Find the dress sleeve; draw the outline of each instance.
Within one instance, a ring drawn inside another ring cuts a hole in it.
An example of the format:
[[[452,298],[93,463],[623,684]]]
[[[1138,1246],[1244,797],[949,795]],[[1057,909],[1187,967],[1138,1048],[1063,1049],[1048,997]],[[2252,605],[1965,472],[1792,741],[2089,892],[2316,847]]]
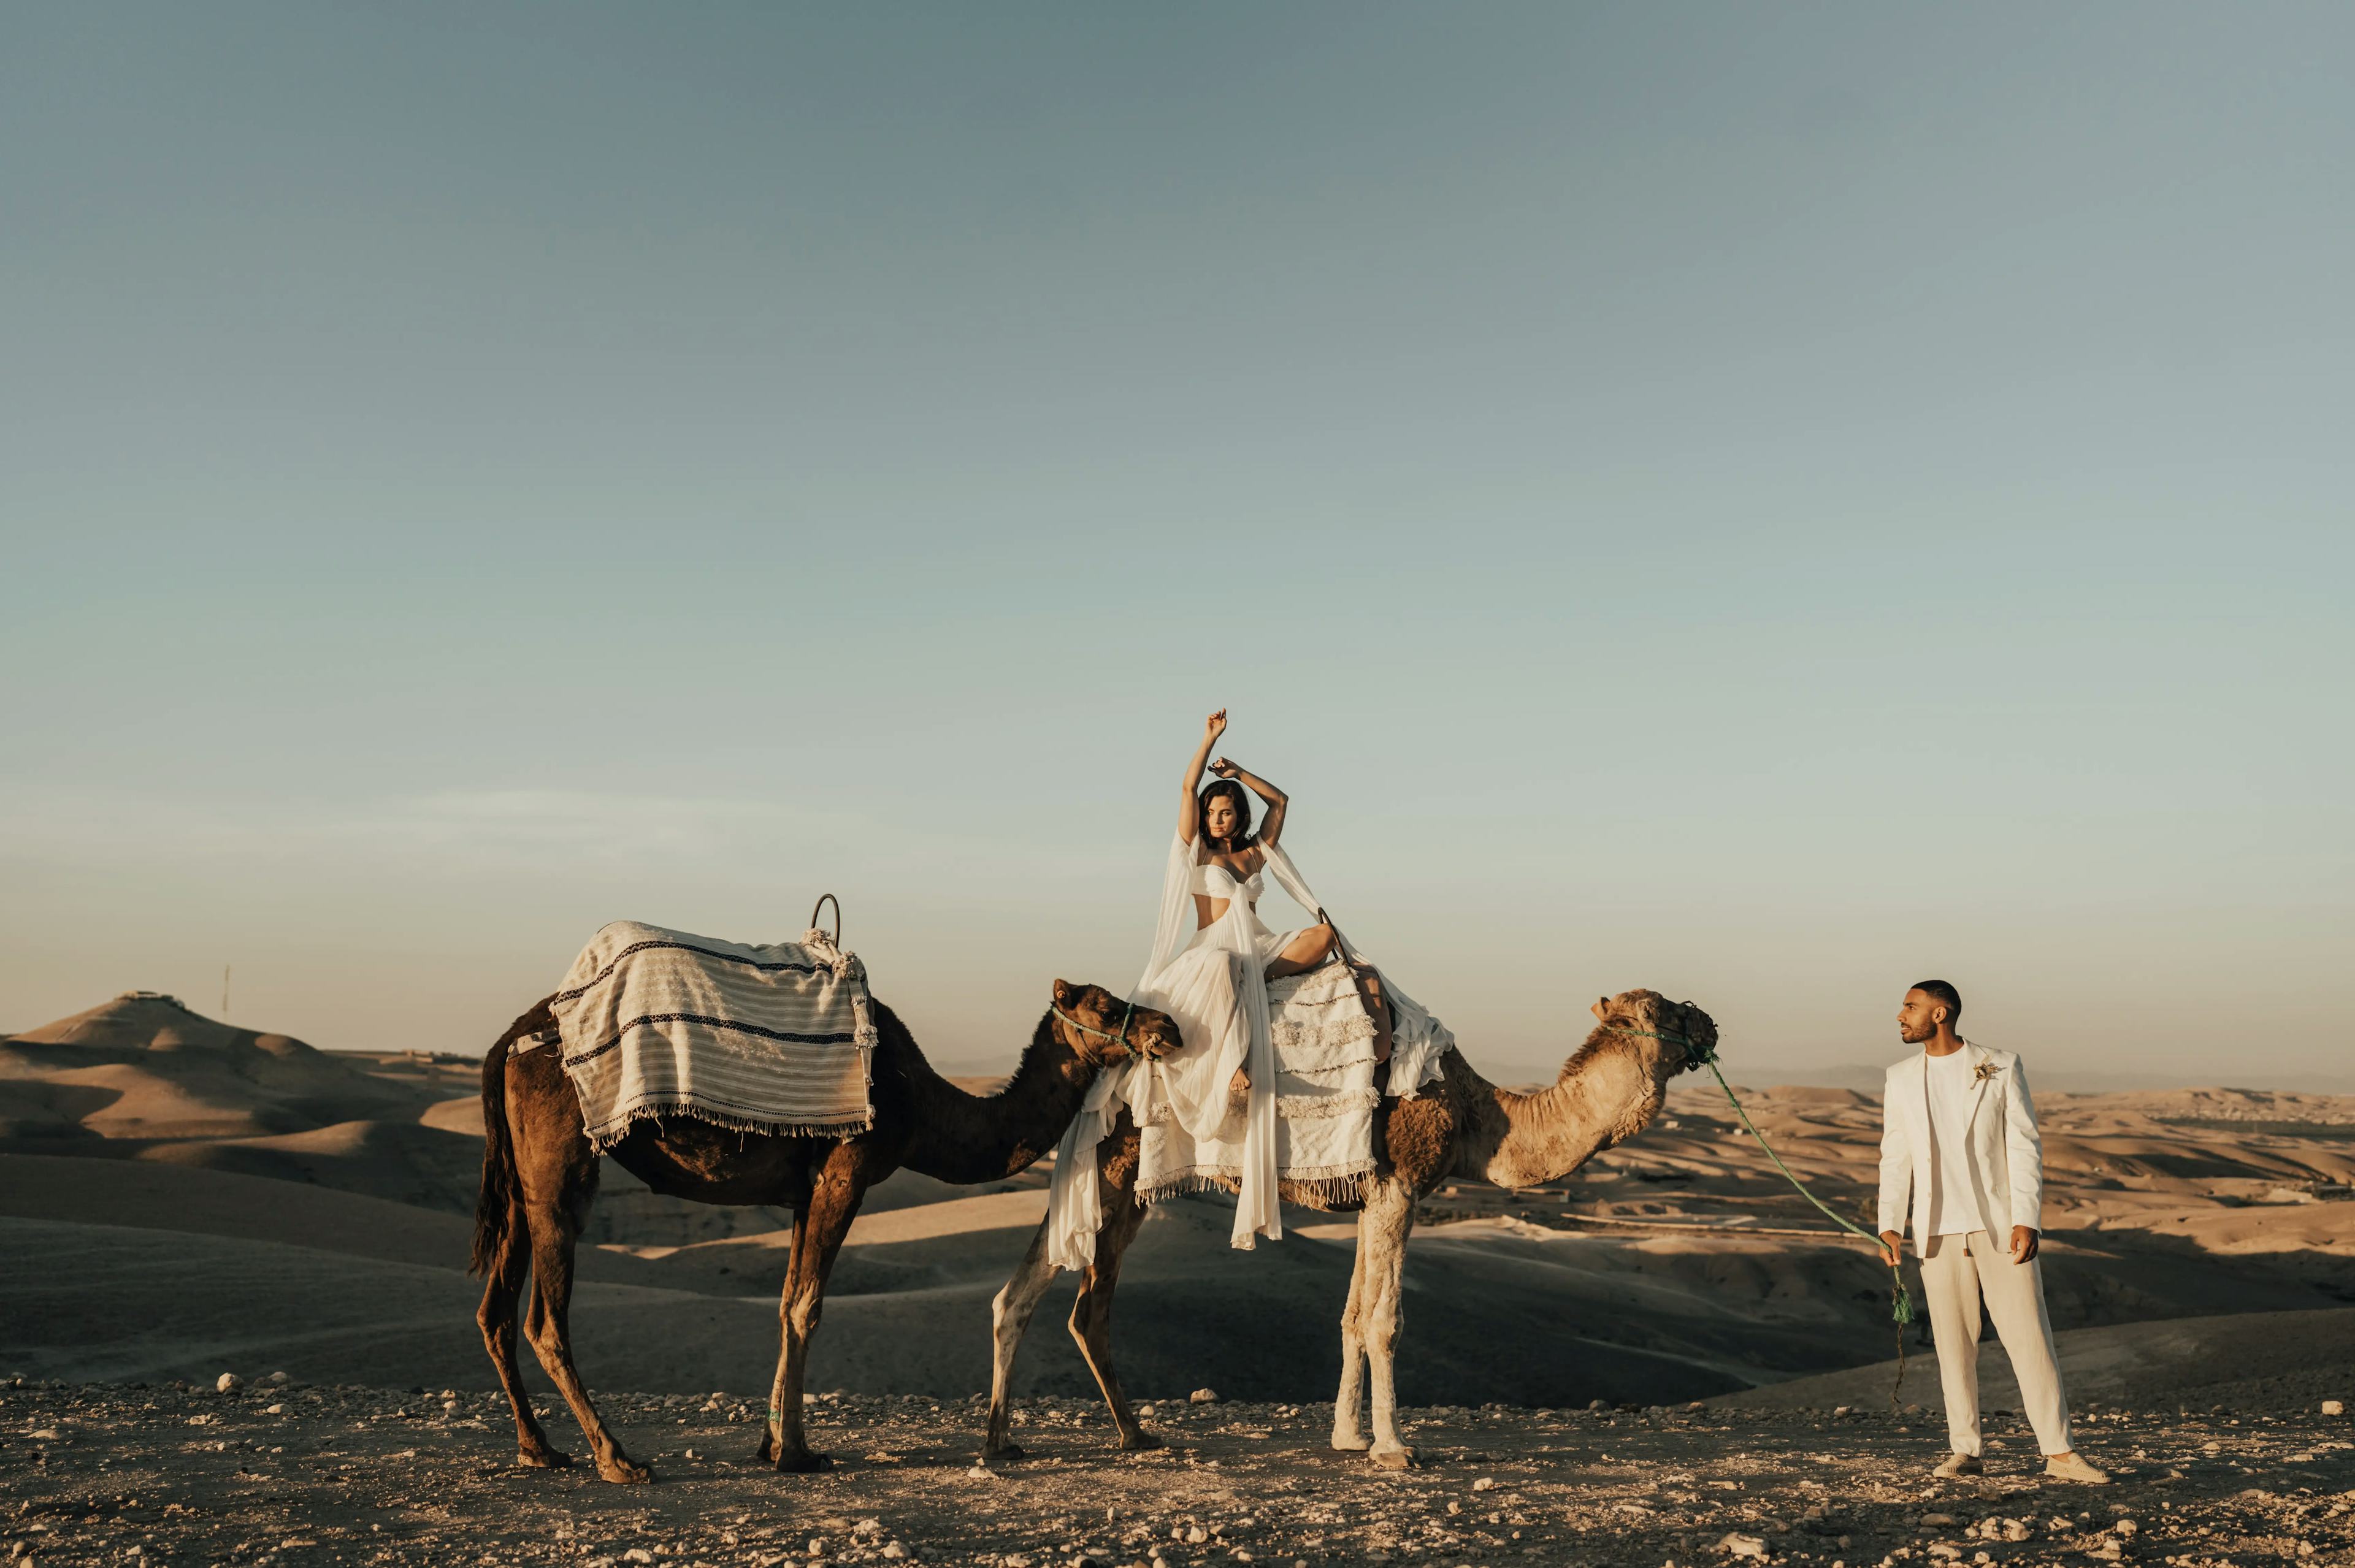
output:
[[[1140,993],[1149,988],[1154,980],[1185,945],[1189,926],[1191,874],[1195,860],[1194,846],[1188,844],[1181,834],[1174,832],[1165,868],[1165,880],[1153,944],[1146,966],[1135,990]]]

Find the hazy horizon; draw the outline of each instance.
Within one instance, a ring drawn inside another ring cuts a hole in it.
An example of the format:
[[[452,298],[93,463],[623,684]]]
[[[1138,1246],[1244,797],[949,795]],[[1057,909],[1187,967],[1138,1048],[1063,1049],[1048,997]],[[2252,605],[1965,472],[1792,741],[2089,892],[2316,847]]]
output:
[[[2354,1044],[2337,995],[2355,936],[2348,779],[2355,469],[2350,452],[2355,14],[2330,5],[1377,10],[1334,6],[645,11],[138,5],[16,11],[0,60],[0,1031],[149,987],[210,1013],[234,965],[230,1020],[339,1048],[478,1051],[615,917],[751,940],[790,940],[829,890],[878,987],[941,1061],[998,1060],[1027,1034],[1057,976],[1127,988],[1143,965],[1180,770],[1209,709],[1233,713],[1225,752],[1292,792],[1286,846],[1340,923],[1487,1064],[1557,1061],[1597,994],[1647,985],[1712,1012],[1735,1080],[1894,1060],[1898,997],[1933,974],[1962,987],[1966,1034],[2021,1051],[2039,1077],[2116,1073],[2254,1085],[2330,1077]]]

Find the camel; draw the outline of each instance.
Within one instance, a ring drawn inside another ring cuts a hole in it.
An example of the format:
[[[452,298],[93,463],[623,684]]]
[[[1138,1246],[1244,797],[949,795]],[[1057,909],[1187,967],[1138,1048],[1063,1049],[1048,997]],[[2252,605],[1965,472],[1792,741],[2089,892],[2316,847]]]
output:
[[[868,1189],[901,1167],[955,1184],[973,1184],[1016,1175],[1056,1146],[1100,1070],[1137,1054],[1156,1057],[1180,1046],[1179,1029],[1166,1014],[1129,1005],[1101,987],[1054,982],[1054,1005],[1040,1019],[1013,1076],[995,1096],[970,1095],[933,1072],[903,1023],[879,1000],[872,1007],[879,1039],[871,1059],[872,1126],[843,1137],[745,1134],[684,1116],[639,1123],[607,1152],[656,1192],[720,1205],[789,1205],[794,1211],[790,1256],[781,1298],[782,1344],[758,1458],[786,1473],[824,1469],[831,1461],[808,1448],[803,1426],[803,1377],[829,1272]],[[584,1133],[581,1106],[555,1048],[513,1053],[514,1040],[551,1027],[549,997],[517,1019],[486,1055],[483,1071],[485,1151],[472,1267],[487,1280],[477,1322],[516,1417],[520,1465],[560,1468],[571,1461],[548,1441],[521,1384],[515,1343],[517,1307],[527,1268],[535,1284],[525,1334],[589,1439],[600,1476],[611,1482],[645,1482],[651,1471],[627,1455],[594,1407],[572,1359],[568,1319],[575,1244],[598,1186],[600,1161]]]
[[[1401,1271],[1417,1201],[1450,1177],[1479,1177],[1508,1189],[1555,1180],[1646,1127],[1660,1107],[1670,1078],[1707,1061],[1715,1051],[1716,1025],[1701,1008],[1640,989],[1597,1000],[1592,1010],[1599,1022],[1549,1089],[1525,1096],[1490,1085],[1454,1050],[1443,1057],[1443,1078],[1414,1099],[1385,1098],[1377,1122],[1376,1168],[1357,1199],[1336,1201],[1327,1194],[1283,1183],[1284,1201],[1359,1217],[1355,1264],[1342,1323],[1344,1362],[1330,1443],[1337,1451],[1367,1451],[1359,1408],[1367,1369],[1371,1371],[1373,1436],[1369,1457],[1380,1468],[1406,1469],[1414,1456],[1397,1431],[1392,1360],[1402,1325]],[[1140,1155],[1139,1133],[1125,1111],[1097,1147],[1103,1215],[1093,1264],[1083,1273],[1069,1327],[1111,1411],[1124,1452],[1162,1446],[1134,1416],[1112,1363],[1109,1326],[1122,1254],[1137,1232],[1145,1210],[1134,1196]],[[1025,1452],[1010,1441],[1010,1378],[1017,1349],[1056,1270],[1046,1262],[1047,1229],[1043,1221],[1018,1269],[993,1302],[995,1360],[985,1459],[1017,1461]]]

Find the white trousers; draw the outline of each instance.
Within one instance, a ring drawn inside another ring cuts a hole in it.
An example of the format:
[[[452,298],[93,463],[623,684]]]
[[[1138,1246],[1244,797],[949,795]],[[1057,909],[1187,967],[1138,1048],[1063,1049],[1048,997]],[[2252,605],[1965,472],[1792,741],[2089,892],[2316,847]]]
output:
[[[2015,1373],[2025,1413],[2046,1456],[2070,1451],[2073,1445],[2064,1394],[2042,1293],[2039,1262],[2014,1263],[2007,1246],[1982,1231],[1934,1237],[1922,1254],[1922,1272],[1940,1368],[1951,1447],[1955,1453],[1977,1456],[1983,1451],[1977,1377],[1982,1296]]]

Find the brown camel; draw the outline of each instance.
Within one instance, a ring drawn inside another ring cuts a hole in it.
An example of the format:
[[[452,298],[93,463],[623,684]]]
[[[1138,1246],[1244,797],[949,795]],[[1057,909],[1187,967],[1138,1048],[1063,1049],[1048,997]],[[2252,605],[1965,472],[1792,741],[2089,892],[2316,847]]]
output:
[[[1402,1324],[1401,1275],[1417,1200],[1450,1177],[1476,1176],[1509,1189],[1555,1180],[1641,1130],[1658,1111],[1670,1078],[1714,1053],[1716,1026],[1701,1008],[1640,989],[1597,1000],[1597,1026],[1549,1089],[1525,1096],[1490,1085],[1453,1050],[1443,1058],[1443,1079],[1414,1099],[1385,1098],[1378,1118],[1377,1165],[1359,1199],[1344,1201],[1284,1182],[1284,1200],[1326,1211],[1359,1212],[1355,1266],[1342,1323],[1344,1362],[1331,1445],[1341,1450],[1367,1450],[1359,1413],[1366,1368],[1373,1374],[1371,1461],[1385,1468],[1407,1468],[1414,1456],[1397,1434],[1392,1359]],[[1124,1451],[1159,1447],[1131,1411],[1112,1362],[1109,1324],[1122,1253],[1136,1233],[1145,1210],[1134,1198],[1141,1138],[1125,1112],[1097,1148],[1103,1221],[1096,1238],[1095,1262],[1082,1275],[1069,1328],[1105,1397]],[[1046,1262],[1046,1226],[1043,1222],[1020,1266],[994,1301],[995,1366],[985,1458],[1019,1459],[1024,1452],[1008,1440],[1010,1373],[1020,1339],[1056,1270]]]
[[[684,1116],[639,1123],[607,1152],[656,1192],[720,1205],[789,1205],[794,1212],[790,1256],[781,1298],[782,1346],[759,1456],[784,1472],[820,1469],[829,1461],[807,1448],[803,1427],[803,1379],[829,1271],[868,1189],[901,1167],[952,1183],[973,1184],[1018,1174],[1058,1143],[1100,1069],[1137,1053],[1156,1057],[1180,1045],[1178,1028],[1164,1014],[1127,1004],[1100,987],[1055,982],[1054,1005],[1039,1021],[1013,1076],[996,1095],[973,1096],[932,1071],[904,1025],[879,1001],[873,1008],[879,1040],[871,1059],[872,1126],[842,1138],[744,1134]],[[538,1425],[520,1381],[514,1329],[527,1267],[535,1283],[525,1333],[591,1444],[600,1475],[611,1482],[645,1481],[650,1471],[628,1456],[595,1409],[571,1357],[568,1316],[575,1244],[598,1186],[600,1161],[584,1134],[581,1106],[554,1048],[513,1054],[512,1042],[551,1026],[548,999],[520,1017],[493,1047],[483,1066],[485,1152],[473,1264],[488,1281],[477,1321],[516,1416],[520,1464],[539,1468],[570,1465]]]

